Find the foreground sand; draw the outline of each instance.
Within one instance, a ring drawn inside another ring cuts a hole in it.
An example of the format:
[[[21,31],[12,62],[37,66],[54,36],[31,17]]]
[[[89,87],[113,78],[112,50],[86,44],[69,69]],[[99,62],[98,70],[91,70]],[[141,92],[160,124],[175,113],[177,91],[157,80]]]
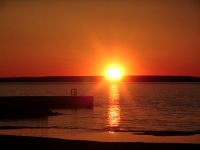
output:
[[[54,138],[70,140],[80,140],[89,141],[110,142],[130,142],[157,143],[183,143],[200,144],[200,136],[199,132],[173,132],[167,131],[157,132],[159,131],[152,132],[154,131],[148,132],[115,132],[88,130],[76,129],[44,128],[27,128],[22,127],[18,128],[14,127],[3,127],[0,131],[0,135],[9,135],[22,136],[41,137]]]
[[[20,136],[0,135],[0,148],[1,150],[6,149],[11,149],[11,148],[23,150],[26,149],[30,150],[35,149],[43,149],[56,150],[63,149],[61,150],[70,149],[78,149],[83,150],[87,149],[92,150],[96,149],[97,150],[120,150],[124,149],[145,150],[153,149],[155,150],[160,149],[164,150],[183,149],[200,149],[200,144],[191,144],[163,143],[146,143],[138,142],[140,143],[128,142],[100,142],[88,141],[72,140],[68,140],[52,138],[36,137]]]

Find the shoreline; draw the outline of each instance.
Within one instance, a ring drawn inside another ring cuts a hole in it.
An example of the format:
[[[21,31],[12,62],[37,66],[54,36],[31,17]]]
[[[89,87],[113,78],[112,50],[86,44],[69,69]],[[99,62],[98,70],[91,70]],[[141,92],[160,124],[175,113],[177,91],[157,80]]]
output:
[[[191,149],[195,148],[200,147],[200,144],[195,144],[175,143],[159,143],[129,142],[100,142],[81,140],[71,140],[55,138],[40,137],[22,136],[4,135],[0,135],[0,141],[1,149],[7,149],[11,148],[20,149],[37,149],[35,148],[44,149],[48,149],[52,150],[57,149],[55,150],[64,149],[70,149],[68,148],[77,149],[82,149],[80,150],[89,149],[94,149],[100,150],[102,149],[107,150],[115,149],[113,150],[124,149],[138,149],[142,150],[151,149],[155,149],[153,150],[160,149],[166,150],[173,149]]]
[[[161,131],[157,130],[158,131],[154,130],[128,130],[130,131],[124,130],[100,130],[96,129],[92,130],[92,129],[89,131],[97,131],[108,132],[125,133],[132,133],[138,135],[144,135],[161,136],[187,136],[196,135],[200,134],[200,132],[199,130],[189,131],[183,131],[177,130],[179,131],[173,130],[159,130]],[[31,126],[33,127],[29,126],[0,126],[0,131],[2,130],[25,129],[58,129],[69,130],[73,130],[73,128],[60,128],[52,126],[48,127],[39,127]],[[78,129],[77,129],[75,130],[80,130]]]

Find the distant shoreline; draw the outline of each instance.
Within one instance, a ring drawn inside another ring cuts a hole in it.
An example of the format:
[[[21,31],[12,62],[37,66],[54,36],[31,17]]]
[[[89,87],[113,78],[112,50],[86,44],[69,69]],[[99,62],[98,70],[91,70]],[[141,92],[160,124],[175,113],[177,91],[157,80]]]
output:
[[[0,78],[0,82],[101,82],[106,80],[104,76],[45,76],[43,77],[16,77]],[[122,81],[127,82],[200,82],[200,77],[188,76],[126,76],[124,77],[123,77]]]

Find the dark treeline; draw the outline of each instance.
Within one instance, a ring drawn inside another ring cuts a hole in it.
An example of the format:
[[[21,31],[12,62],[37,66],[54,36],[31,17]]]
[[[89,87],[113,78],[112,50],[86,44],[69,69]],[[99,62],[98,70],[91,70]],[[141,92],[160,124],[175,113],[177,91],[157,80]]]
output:
[[[47,76],[45,77],[22,77],[4,78],[0,78],[0,82],[97,82],[106,80],[107,79],[103,76]],[[186,76],[126,76],[124,77],[123,77],[122,81],[131,82],[200,82],[200,77]]]

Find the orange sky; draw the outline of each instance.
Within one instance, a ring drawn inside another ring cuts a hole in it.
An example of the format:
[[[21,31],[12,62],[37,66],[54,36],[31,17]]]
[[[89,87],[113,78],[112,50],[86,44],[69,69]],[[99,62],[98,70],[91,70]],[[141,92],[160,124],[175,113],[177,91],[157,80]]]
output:
[[[200,2],[197,0],[65,0],[5,0],[0,1],[0,77],[15,76],[37,76],[60,75],[103,75],[106,66],[113,63],[118,63],[125,67],[126,74],[131,75],[187,75],[200,76]]]

